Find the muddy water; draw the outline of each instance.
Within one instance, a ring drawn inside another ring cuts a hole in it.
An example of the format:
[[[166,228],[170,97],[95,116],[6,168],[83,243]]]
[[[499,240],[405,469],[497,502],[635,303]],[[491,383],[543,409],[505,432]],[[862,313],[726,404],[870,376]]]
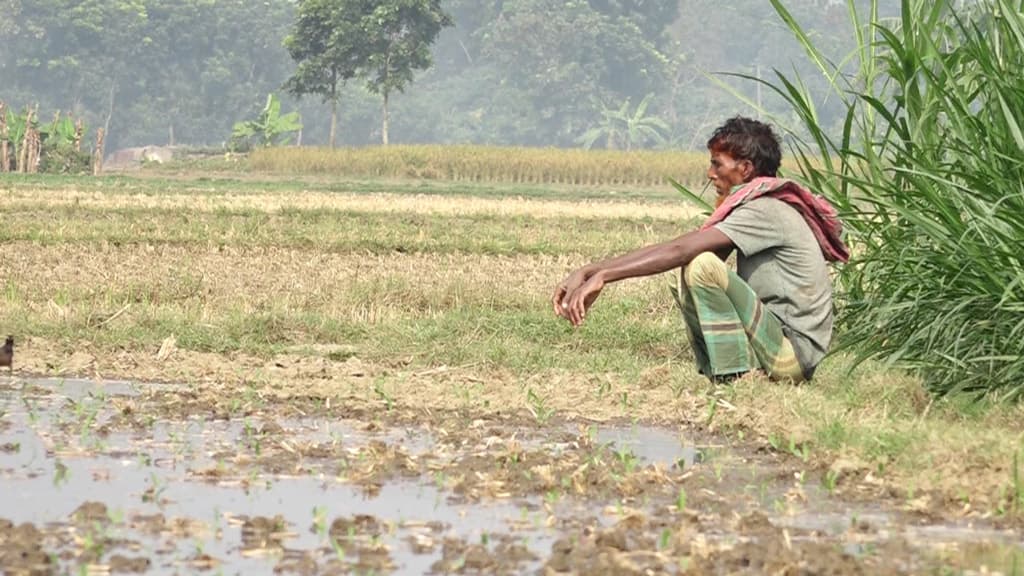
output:
[[[1024,573],[1024,553],[1019,534],[989,526],[936,520],[906,513],[898,506],[849,502],[833,497],[818,476],[778,457],[727,446],[718,439],[647,427],[585,427],[518,421],[491,422],[400,413],[352,414],[344,408],[253,401],[252,391],[239,391],[239,398],[207,399],[189,387],[118,382],[0,379],[0,570],[12,574],[104,573],[184,574],[207,570],[229,574],[436,573],[703,573],[826,572],[838,574],[909,573]]]

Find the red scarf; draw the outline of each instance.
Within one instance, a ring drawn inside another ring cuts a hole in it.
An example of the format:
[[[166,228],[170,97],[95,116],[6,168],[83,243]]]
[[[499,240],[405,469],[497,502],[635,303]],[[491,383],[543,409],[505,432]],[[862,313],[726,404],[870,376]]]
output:
[[[771,196],[789,204],[799,212],[810,228],[818,242],[824,257],[831,262],[848,262],[850,253],[841,238],[842,224],[835,209],[825,198],[815,194],[791,180],[772,177],[759,177],[743,185],[729,194],[703,225],[701,229],[706,229],[724,220],[737,207],[762,196]]]

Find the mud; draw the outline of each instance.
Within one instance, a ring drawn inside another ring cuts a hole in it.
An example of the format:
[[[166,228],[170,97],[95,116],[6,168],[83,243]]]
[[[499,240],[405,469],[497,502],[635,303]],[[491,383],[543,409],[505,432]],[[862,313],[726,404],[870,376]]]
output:
[[[898,501],[870,501],[848,496],[871,475],[854,469],[831,472],[804,469],[799,461],[689,431],[639,426],[606,426],[453,412],[444,413],[332,401],[312,395],[277,402],[271,390],[245,387],[212,395],[196,386],[137,382],[0,378],[0,570],[6,574],[118,573],[129,574],[239,573],[248,574],[928,574],[1016,574],[1024,571],[1024,550],[1018,533],[978,519],[964,520],[926,512]]]

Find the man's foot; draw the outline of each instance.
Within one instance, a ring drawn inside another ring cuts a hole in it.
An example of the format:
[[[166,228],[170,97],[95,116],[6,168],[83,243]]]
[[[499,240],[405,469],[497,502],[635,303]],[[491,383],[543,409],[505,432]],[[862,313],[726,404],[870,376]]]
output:
[[[713,384],[730,384],[750,373],[748,370],[743,372],[740,372],[728,374],[715,375],[709,378]]]
[[[731,384],[746,381],[757,378],[767,378],[767,374],[761,369],[752,370],[728,374],[718,375],[711,378],[711,381],[715,384]]]

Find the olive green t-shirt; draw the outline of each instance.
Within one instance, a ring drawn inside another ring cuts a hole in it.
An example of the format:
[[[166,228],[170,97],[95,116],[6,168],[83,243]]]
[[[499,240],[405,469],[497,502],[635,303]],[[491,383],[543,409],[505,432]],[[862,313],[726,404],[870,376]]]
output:
[[[783,201],[770,197],[761,197],[739,206],[715,227],[731,239],[737,249],[737,273],[754,291],[762,302],[782,323],[784,332],[789,339],[806,378],[810,378],[828,349],[833,329],[832,286],[825,258],[813,233],[798,211]]]

